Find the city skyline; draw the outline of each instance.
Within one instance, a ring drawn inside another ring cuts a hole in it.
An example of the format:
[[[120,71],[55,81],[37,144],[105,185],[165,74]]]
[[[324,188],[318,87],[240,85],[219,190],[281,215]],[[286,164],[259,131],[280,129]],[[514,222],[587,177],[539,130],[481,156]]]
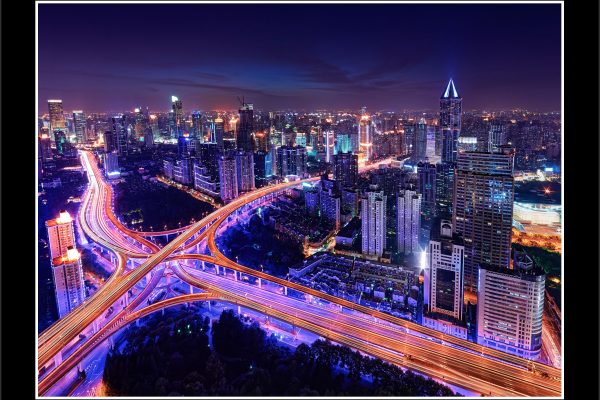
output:
[[[560,30],[551,24],[554,8],[510,3],[493,5],[367,4],[231,4],[40,5],[37,174],[37,396],[281,396],[328,395],[557,397],[563,394],[562,131],[561,93]]]
[[[436,110],[441,88],[453,77],[461,94],[469,94],[465,110],[482,109],[490,110],[520,108],[544,112],[560,110],[560,4],[526,5],[522,4],[478,5],[393,4],[372,6],[359,5],[252,5],[199,4],[171,6],[163,5],[39,4],[39,111],[45,110],[47,99],[62,98],[67,110],[81,108],[89,112],[127,110],[137,105],[149,106],[153,110],[168,110],[170,95],[183,99],[185,110],[234,109],[237,105],[236,95],[243,96],[258,109],[357,109],[365,105],[370,110]],[[68,14],[71,22],[66,28],[50,23]],[[453,38],[450,45],[445,21],[451,21]],[[403,29],[397,34],[388,32],[399,20]],[[366,20],[369,30],[354,21]],[[154,29],[161,22],[167,29]],[[105,21],[113,21],[107,30]]]

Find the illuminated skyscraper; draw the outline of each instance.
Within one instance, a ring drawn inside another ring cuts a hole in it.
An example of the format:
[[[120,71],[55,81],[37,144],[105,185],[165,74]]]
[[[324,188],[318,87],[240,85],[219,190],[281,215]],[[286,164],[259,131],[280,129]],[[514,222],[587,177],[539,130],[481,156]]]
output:
[[[414,133],[413,138],[413,142],[411,159],[413,163],[417,163],[425,160],[427,156],[427,126],[425,118],[421,118],[417,124]]]
[[[198,141],[199,143],[203,143],[204,141],[204,137],[202,127],[201,113],[198,111],[194,111],[192,114],[192,132],[194,136]]]
[[[366,161],[372,160],[372,148],[373,142],[371,121],[369,115],[362,115],[359,124],[359,154],[362,154],[362,158]]]
[[[492,122],[490,125],[488,140],[488,152],[494,152],[499,150],[500,146],[507,144],[506,131],[506,125],[500,122]]]
[[[76,246],[73,225],[73,220],[68,212],[64,210],[61,210],[58,218],[46,221],[46,226],[48,235],[51,259],[63,256],[67,254],[67,248]]]
[[[73,124],[76,137],[77,143],[82,143],[87,140],[86,133],[86,117],[82,110],[73,110]]]
[[[223,155],[218,159],[220,184],[220,195],[223,202],[227,203],[238,197],[238,187],[236,165],[236,159],[229,155]]]
[[[364,193],[361,202],[362,245],[362,253],[366,255],[381,257],[386,247],[386,203],[387,199],[383,191],[378,191],[376,185],[372,185],[369,190]]]
[[[172,106],[172,124],[173,130],[171,133],[171,138],[176,138],[180,136],[183,132],[184,123],[183,116],[183,112],[182,101],[175,96],[171,96]]]
[[[41,160],[43,164],[49,161],[52,161],[53,157],[51,146],[51,140],[47,128],[42,128],[42,130],[38,136],[39,146],[39,152],[38,156]]]
[[[349,152],[347,153],[339,153],[333,156],[333,165],[334,163],[333,171],[334,179],[345,186],[355,186],[358,179],[358,156]]]
[[[454,318],[458,320],[462,320],[463,299],[464,247],[462,238],[453,232],[451,221],[442,220],[433,227],[430,243],[429,241],[428,267],[425,271],[425,301],[428,305],[428,310],[433,313],[440,313]]]
[[[126,156],[128,153],[129,144],[128,141],[128,132],[125,126],[125,116],[119,115],[112,118],[112,131],[117,151],[120,156]]]
[[[253,104],[243,102],[239,110],[239,120],[237,132],[237,148],[246,151],[251,152],[255,149],[253,147],[254,138],[253,140],[254,128],[254,121]]]
[[[143,109],[140,107],[134,110],[135,114],[134,135],[134,139],[139,142],[140,140],[144,142],[144,135],[146,128],[148,125],[148,119]]]
[[[307,163],[306,148],[299,146],[292,147],[290,146],[282,146],[277,149],[277,175],[283,177],[291,175],[303,176],[306,171]]]
[[[455,163],[438,163],[436,166],[436,187],[435,185],[436,192],[435,199],[436,215],[445,219],[451,219],[452,217],[453,195],[455,170]]]
[[[214,137],[211,141],[218,144],[217,145],[218,147],[222,152],[224,148],[224,122],[222,118],[221,117],[217,117],[214,121]]]
[[[421,195],[415,191],[407,190],[403,190],[398,194],[397,205],[397,242],[398,252],[406,254],[419,253],[421,250],[419,244],[421,209]]]
[[[324,132],[325,140],[325,144],[326,162],[330,163],[333,161],[332,158],[334,154],[335,150],[334,145],[335,147],[335,142],[334,131],[332,130],[325,130]]]
[[[50,123],[50,130],[53,131],[57,130],[66,131],[66,123],[64,115],[63,105],[62,100],[56,99],[49,99],[48,102],[48,108]]]
[[[457,142],[460,135],[462,124],[462,99],[459,95],[451,78],[447,86],[440,99],[440,124],[442,139],[442,154],[441,156],[442,162],[455,162],[457,158]]]
[[[46,225],[48,234],[49,244],[56,298],[59,315],[61,318],[74,308],[82,303],[85,297],[85,289],[83,279],[83,273],[79,254],[76,249],[76,245],[73,224],[73,220],[68,212],[62,210],[58,218],[46,221]]]
[[[64,256],[56,257],[52,259],[52,266],[53,278],[59,318],[63,317],[76,307],[82,304],[85,298],[85,289],[82,266],[79,252],[73,247],[69,246]]]
[[[514,191],[513,165],[514,161],[514,152],[508,147],[503,147],[501,153],[489,153],[467,152],[459,154],[456,174],[454,182],[453,225],[456,232],[462,235],[465,242],[465,289],[474,293],[477,289],[478,266],[484,264],[499,268],[509,268],[510,261]]]
[[[110,179],[117,178],[120,176],[120,170],[118,162],[118,155],[116,152],[104,153],[104,168],[106,176]]]
[[[255,189],[254,160],[253,153],[251,152],[238,151],[235,153],[236,167],[237,179],[238,193],[248,192]]]

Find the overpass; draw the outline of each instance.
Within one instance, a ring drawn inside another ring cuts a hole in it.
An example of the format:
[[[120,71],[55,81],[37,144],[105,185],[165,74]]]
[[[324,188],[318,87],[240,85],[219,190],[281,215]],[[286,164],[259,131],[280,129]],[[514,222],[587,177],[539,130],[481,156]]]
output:
[[[82,221],[92,220],[91,224],[83,223],[82,227],[90,237],[115,252],[121,266],[97,294],[41,334],[38,346],[38,365],[42,366],[96,319],[138,282],[149,274],[158,265],[166,261],[177,262],[172,269],[183,281],[262,312],[276,312],[277,318],[296,323],[318,334],[324,333],[331,339],[385,359],[434,376],[440,376],[439,365],[445,365],[443,377],[452,383],[472,389],[493,386],[496,393],[559,396],[561,392],[560,370],[483,347],[359,305],[238,264],[224,256],[217,247],[215,237],[223,223],[240,210],[252,208],[279,193],[304,182],[318,180],[314,178],[270,186],[248,193],[193,224],[163,248],[151,247],[137,232],[128,230],[121,225],[109,204],[111,196],[101,195],[104,182],[95,164],[89,161],[89,154],[84,154],[84,162],[98,184],[97,192],[94,184],[85,199],[92,203],[92,213],[83,212]],[[238,288],[233,288],[224,280],[209,285],[207,275],[201,280],[178,266],[178,261],[189,259],[211,264],[256,277],[260,287],[261,279],[296,291],[324,299],[338,305],[394,324],[407,330],[402,337],[391,339],[388,332],[379,336],[365,333],[378,332],[376,321],[361,322],[362,336],[360,340],[356,337],[360,332],[355,319],[337,325],[335,330],[325,327],[331,320],[323,317],[310,319],[291,316],[289,306],[282,303],[274,310],[266,304],[268,300],[260,296],[253,300],[240,298]],[[122,265],[127,256],[144,259],[141,265],[124,274]],[[40,388],[70,365],[65,363],[71,356],[40,381]],[[212,255],[186,254],[205,239]],[[549,378],[543,378],[529,371],[532,365],[548,374]],[[441,343],[420,340],[414,333],[434,338]],[[411,355],[412,359],[397,358],[399,353]],[[103,215],[111,222],[112,227],[102,223]],[[509,367],[514,368],[508,376],[503,371]],[[421,358],[412,356],[411,352],[420,354]],[[119,314],[118,322],[125,314]]]

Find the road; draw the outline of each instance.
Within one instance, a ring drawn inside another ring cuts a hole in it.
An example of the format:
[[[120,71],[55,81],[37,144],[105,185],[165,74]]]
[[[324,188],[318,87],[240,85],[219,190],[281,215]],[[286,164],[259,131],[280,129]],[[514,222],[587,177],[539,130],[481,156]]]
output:
[[[90,238],[114,252],[118,260],[117,268],[103,287],[82,305],[50,327],[39,336],[38,351],[38,364],[44,365],[63,348],[158,265],[168,260],[197,259],[214,263],[271,281],[398,325],[395,329],[374,324],[368,320],[348,317],[334,323],[319,312],[308,313],[295,303],[288,304],[287,297],[274,293],[265,296],[277,296],[275,303],[271,303],[274,299],[256,294],[254,299],[240,298],[238,287],[232,287],[224,278],[210,284],[175,266],[175,270],[198,287],[209,287],[226,301],[243,302],[249,307],[261,312],[271,312],[273,316],[285,321],[293,320],[306,329],[397,364],[406,365],[408,359],[397,352],[420,354],[411,360],[411,367],[429,375],[440,377],[458,385],[487,393],[484,389],[491,386],[499,393],[558,396],[561,392],[560,370],[531,362],[434,331],[387,314],[256,271],[229,260],[217,248],[215,239],[220,225],[242,207],[254,204],[265,196],[277,193],[305,182],[317,181],[319,177],[267,186],[242,196],[195,223],[161,249],[137,232],[125,228],[115,216],[112,207],[112,188],[105,182],[90,152],[83,152],[82,161],[90,177],[90,187],[85,196],[79,217],[82,228]],[[68,371],[80,350],[93,348],[98,342],[90,338],[62,363],[39,382],[41,394],[59,379],[61,371]],[[129,311],[102,327],[96,335],[116,328],[136,314]],[[203,240],[207,241],[212,256],[185,254]],[[449,343],[445,345],[402,333],[402,327]],[[143,264],[124,274],[124,267],[127,257],[144,259]],[[532,364],[540,371],[548,371],[549,378],[544,378],[523,369]],[[302,319],[291,316],[301,310]],[[367,167],[377,168],[376,164]],[[202,278],[208,280],[208,274]]]

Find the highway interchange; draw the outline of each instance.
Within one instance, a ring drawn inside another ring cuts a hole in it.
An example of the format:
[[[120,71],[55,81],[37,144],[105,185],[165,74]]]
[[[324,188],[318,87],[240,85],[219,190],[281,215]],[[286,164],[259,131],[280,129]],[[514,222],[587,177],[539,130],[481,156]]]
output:
[[[503,396],[560,396],[562,391],[561,370],[481,346],[307,287],[244,266],[226,257],[217,247],[216,238],[221,230],[240,214],[268,201],[275,195],[315,178],[269,186],[247,193],[190,226],[166,232],[139,232],[126,228],[113,213],[112,188],[104,179],[93,154],[83,151],[81,158],[90,182],[82,203],[78,217],[81,228],[91,240],[114,254],[117,266],[112,275],[99,290],[82,305],[38,335],[38,367],[48,366],[49,372],[40,373],[37,392],[42,395],[72,369],[96,346],[125,325],[164,307],[212,298],[253,309],[366,353],[445,381],[486,395]],[[191,286],[205,290],[201,293],[178,296],[145,307],[144,299],[149,295],[167,270]],[[93,332],[57,365],[52,366],[52,361],[66,347],[77,341],[80,334],[91,327]],[[162,248],[147,238],[167,234],[177,235]],[[145,284],[145,289],[131,300],[130,290],[138,283]],[[301,297],[287,296],[274,289],[283,287],[296,292]],[[306,301],[310,298],[317,298],[338,306],[332,307]],[[211,255],[197,254],[200,243],[205,244]],[[116,305],[118,309],[107,321],[104,317],[108,309]],[[254,285],[240,279],[242,274],[254,277]],[[234,272],[235,279],[223,273],[225,269]],[[209,268],[203,270],[195,266],[201,263]],[[376,164],[360,169],[377,168]],[[222,274],[215,273],[218,265]]]

